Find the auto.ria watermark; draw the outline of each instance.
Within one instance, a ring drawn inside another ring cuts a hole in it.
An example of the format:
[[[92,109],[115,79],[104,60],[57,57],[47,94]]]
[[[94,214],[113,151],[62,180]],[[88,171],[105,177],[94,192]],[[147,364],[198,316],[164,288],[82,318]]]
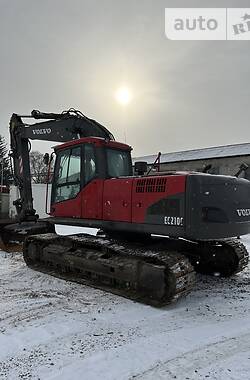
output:
[[[165,8],[165,32],[168,39],[175,40],[250,40],[250,8]]]

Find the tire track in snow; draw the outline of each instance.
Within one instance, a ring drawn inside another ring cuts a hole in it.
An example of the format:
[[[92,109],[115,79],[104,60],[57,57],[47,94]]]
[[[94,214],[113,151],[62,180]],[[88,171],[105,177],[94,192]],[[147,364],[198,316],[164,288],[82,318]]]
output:
[[[91,322],[86,325],[82,329],[82,333],[79,325],[69,331],[61,329],[56,337],[53,333],[49,336],[44,338],[44,343],[42,339],[36,344],[24,343],[15,354],[9,355],[0,362],[0,376],[1,380],[18,379],[37,379],[42,377],[36,373],[39,370],[44,373],[43,379],[47,378],[47,373],[49,373],[52,366],[60,367],[61,365],[70,364],[73,360],[82,359],[92,354],[114,349],[135,339],[136,331],[132,327],[126,331],[122,329],[122,333],[118,324],[111,329],[104,325],[101,329],[100,322],[95,331]],[[17,336],[17,340],[21,338]]]
[[[235,321],[228,321],[220,326],[215,323],[206,326],[201,325],[194,327],[185,327],[174,332],[169,331],[155,334],[152,332],[151,336],[138,337],[131,342],[123,345],[114,350],[112,348],[107,351],[95,352],[80,361],[76,360],[72,363],[66,366],[51,378],[54,380],[69,379],[71,373],[74,373],[74,380],[82,379],[82,372],[88,380],[98,380],[101,378],[104,380],[124,380],[138,378],[144,380],[145,376],[149,379],[158,379],[158,372],[154,373],[162,364],[166,364],[166,370],[163,375],[163,379],[171,378],[168,371],[168,364],[172,362],[173,368],[181,366],[179,380],[183,380],[186,373],[183,369],[186,363],[192,362],[192,357],[201,354],[197,361],[202,358],[215,346],[214,350],[211,355],[211,359],[207,364],[211,363],[216,355],[216,350],[222,343],[226,353],[227,347],[235,340],[234,348],[230,354],[238,353],[239,347],[243,351],[250,352],[249,343],[250,334],[249,331],[250,324],[248,318]],[[180,360],[184,357],[183,364]],[[94,366],[98,361],[98,367]],[[223,353],[223,358],[227,357]],[[173,374],[173,378],[177,375]]]
[[[189,351],[175,358],[159,363],[153,367],[137,376],[134,376],[130,379],[141,379],[146,380],[159,379],[178,379],[178,380],[198,378],[200,371],[208,367],[218,365],[229,358],[236,356],[240,353],[249,353],[250,357],[250,333],[234,337],[226,338],[218,342],[202,346],[197,349]],[[250,361],[248,364],[250,371]]]

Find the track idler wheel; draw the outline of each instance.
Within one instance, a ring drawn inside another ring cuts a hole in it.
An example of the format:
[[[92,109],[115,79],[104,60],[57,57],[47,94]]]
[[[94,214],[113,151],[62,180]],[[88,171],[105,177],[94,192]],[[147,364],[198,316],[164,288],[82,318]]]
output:
[[[236,239],[226,239],[226,240],[214,242],[199,243],[197,250],[199,251],[196,260],[192,260],[192,264],[194,265],[196,271],[205,274],[212,275],[216,275],[224,277],[228,277],[240,272],[247,266],[248,262],[249,255],[244,245]]]

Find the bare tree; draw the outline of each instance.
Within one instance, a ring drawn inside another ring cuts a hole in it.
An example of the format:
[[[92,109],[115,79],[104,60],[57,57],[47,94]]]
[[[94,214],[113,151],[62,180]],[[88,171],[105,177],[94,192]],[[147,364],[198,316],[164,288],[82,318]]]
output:
[[[7,145],[3,136],[0,135],[0,175],[1,179],[0,184],[3,185],[8,185],[11,179],[10,162],[8,156],[8,150]]]
[[[43,154],[38,151],[32,151],[30,154],[30,164],[31,176],[34,183],[46,183],[47,181],[48,169],[46,165],[44,164],[43,159]]]

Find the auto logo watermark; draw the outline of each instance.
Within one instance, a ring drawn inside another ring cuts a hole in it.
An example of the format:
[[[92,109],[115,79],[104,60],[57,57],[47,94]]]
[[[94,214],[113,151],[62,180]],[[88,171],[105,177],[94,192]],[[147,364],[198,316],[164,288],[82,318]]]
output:
[[[168,39],[175,40],[250,40],[250,8],[165,8],[165,32]]]

